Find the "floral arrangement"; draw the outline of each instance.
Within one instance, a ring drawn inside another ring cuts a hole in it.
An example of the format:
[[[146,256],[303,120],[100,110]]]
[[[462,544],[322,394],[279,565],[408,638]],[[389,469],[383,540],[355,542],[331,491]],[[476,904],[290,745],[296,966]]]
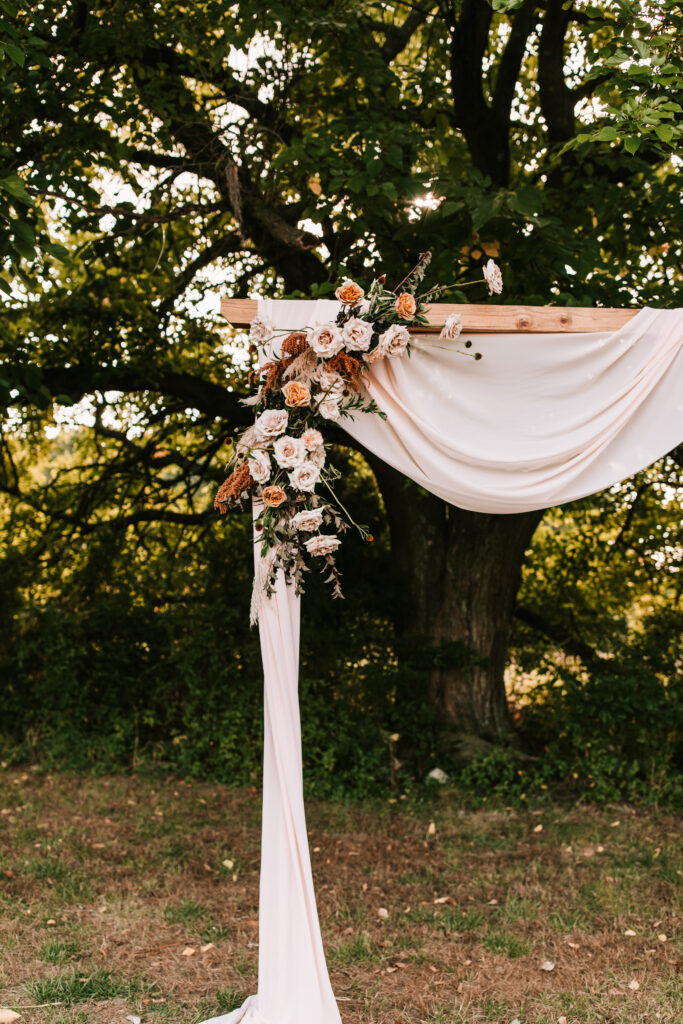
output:
[[[432,254],[426,253],[394,290],[387,289],[385,277],[376,278],[366,291],[356,281],[344,280],[334,293],[342,306],[335,322],[290,332],[276,332],[271,324],[258,315],[250,325],[252,343],[263,347],[279,333],[285,333],[279,357],[267,362],[251,374],[252,396],[243,401],[255,409],[255,423],[235,440],[229,465],[231,472],[215,495],[214,508],[222,514],[249,497],[256,498],[258,513],[254,526],[261,545],[261,558],[252,600],[252,623],[257,619],[261,593],[272,594],[279,570],[300,594],[309,557],[320,559],[335,597],[343,597],[334,555],[341,542],[339,535],[353,524],[365,539],[371,539],[365,529],[354,522],[333,489],[340,472],[328,462],[324,426],[361,411],[385,416],[363,389],[363,377],[369,365],[386,358],[399,358],[410,353],[410,327],[426,326],[425,307],[450,286],[437,286],[417,295]],[[502,291],[501,272],[491,259],[483,271],[490,293]],[[446,341],[458,339],[462,327],[459,315],[450,316],[440,334]]]

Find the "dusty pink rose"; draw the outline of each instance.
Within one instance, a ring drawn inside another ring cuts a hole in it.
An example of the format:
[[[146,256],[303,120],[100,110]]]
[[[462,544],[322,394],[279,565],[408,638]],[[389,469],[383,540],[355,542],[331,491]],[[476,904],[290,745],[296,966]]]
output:
[[[296,467],[289,475],[289,480],[292,486],[297,490],[305,492],[313,492],[320,477],[320,469],[308,460],[304,463]]]
[[[254,427],[257,438],[262,441],[268,441],[273,439],[285,431],[288,423],[288,412],[284,410],[268,409],[255,419]]]
[[[333,421],[339,420],[340,415],[340,410],[339,403],[333,398],[324,398],[320,403],[317,412],[324,418]]]
[[[251,452],[248,459],[248,465],[251,478],[258,483],[265,483],[270,478],[271,468],[271,463],[269,453],[263,450],[258,449]]]
[[[343,342],[341,330],[337,327],[333,325],[324,325],[314,329],[308,336],[309,346],[322,358],[329,358],[337,354],[343,347]]]
[[[316,373],[315,377],[325,395],[326,398],[332,398],[336,399],[340,398],[343,393],[345,386],[344,382],[341,376],[337,373],[320,368]]]
[[[342,329],[342,335],[345,347],[350,351],[367,351],[370,345],[373,332],[373,324],[355,317],[351,317],[347,322]]]
[[[405,326],[396,324],[392,324],[379,338],[378,350],[381,351],[381,357],[398,357],[403,355],[410,338],[409,332]]]
[[[324,446],[321,445],[309,454],[309,460],[320,469],[324,467],[326,460],[326,456]]]
[[[289,523],[296,529],[305,532],[312,532],[316,530],[321,526],[323,519],[323,508],[304,510],[294,515]]]
[[[273,451],[275,459],[280,467],[286,469],[291,469],[302,464],[306,457],[306,449],[301,439],[284,435],[276,440],[273,446]]]
[[[306,541],[304,545],[308,553],[315,556],[322,556],[330,554],[340,546],[341,541],[334,535],[320,535],[312,537]]]
[[[301,435],[301,439],[308,451],[312,451],[323,444],[323,435],[317,429],[309,428]]]

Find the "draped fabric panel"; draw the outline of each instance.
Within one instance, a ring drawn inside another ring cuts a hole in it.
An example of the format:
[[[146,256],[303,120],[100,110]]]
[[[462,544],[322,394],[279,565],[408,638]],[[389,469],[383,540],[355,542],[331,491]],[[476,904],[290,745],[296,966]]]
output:
[[[618,332],[589,334],[472,334],[472,349],[484,357],[479,361],[456,354],[467,338],[448,343],[431,334],[413,338],[411,358],[386,359],[372,365],[367,375],[367,392],[389,419],[366,413],[340,424],[370,451],[446,501],[472,511],[512,514],[564,503],[606,488],[644,468],[683,442],[683,310],[654,310],[645,308]],[[313,888],[303,802],[301,741],[298,700],[299,599],[280,577],[274,597],[262,600],[259,623],[265,682],[265,737],[258,994],[233,1013],[213,1018],[211,1024],[339,1024],[340,1018],[326,968]],[[263,300],[258,310],[279,328],[294,329],[334,320],[339,308],[337,302],[283,302]],[[279,352],[275,342],[260,353],[263,361]]]

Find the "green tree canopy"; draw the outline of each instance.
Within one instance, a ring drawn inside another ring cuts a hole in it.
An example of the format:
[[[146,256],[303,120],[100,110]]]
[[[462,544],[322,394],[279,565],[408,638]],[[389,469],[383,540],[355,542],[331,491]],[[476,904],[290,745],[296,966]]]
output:
[[[212,488],[222,477],[222,447],[227,434],[250,418],[239,402],[251,358],[245,338],[219,322],[218,295],[329,296],[341,275],[364,276],[369,268],[398,280],[425,248],[434,252],[430,283],[455,281],[448,299],[465,301],[456,283],[477,276],[483,260],[495,255],[506,279],[503,302],[675,306],[683,228],[678,157],[682,127],[683,16],[678,3],[488,0],[397,2],[163,2],[45,0],[29,5],[2,0],[0,129],[0,279],[4,294],[0,333],[0,402],[8,410],[2,425],[0,477],[7,526],[37,578],[47,553],[89,551],[95,573],[99,536],[125,536],[138,553],[148,545],[182,543],[189,564],[207,532],[219,530],[209,510]],[[558,577],[551,564],[579,571],[563,539],[574,535],[560,512],[545,523],[538,539],[544,567],[522,593],[529,628],[608,655],[609,614],[632,615],[627,556],[610,576],[611,600],[584,604],[579,592],[549,616],[545,605]],[[647,507],[643,574],[668,566],[680,540],[675,524],[678,469],[670,458],[639,483],[582,506],[573,522],[607,515],[613,537],[619,506],[632,524]],[[391,525],[429,523],[453,550],[463,519],[385,479],[380,482]],[[519,527],[501,630],[509,630],[519,566],[537,520]],[[416,566],[407,566],[400,591],[422,601]],[[360,458],[347,452],[356,473],[352,487],[371,492]],[[70,420],[85,426],[47,441],[44,432]]]

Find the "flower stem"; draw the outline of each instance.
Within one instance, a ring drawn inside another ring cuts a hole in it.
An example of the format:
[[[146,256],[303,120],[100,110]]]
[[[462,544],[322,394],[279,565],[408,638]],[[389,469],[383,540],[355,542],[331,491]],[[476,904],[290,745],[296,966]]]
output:
[[[366,540],[369,535],[368,531],[358,524],[355,521],[333,490],[326,478],[323,478],[323,482],[329,491],[336,503],[345,515],[350,523],[357,529],[363,539]]]

